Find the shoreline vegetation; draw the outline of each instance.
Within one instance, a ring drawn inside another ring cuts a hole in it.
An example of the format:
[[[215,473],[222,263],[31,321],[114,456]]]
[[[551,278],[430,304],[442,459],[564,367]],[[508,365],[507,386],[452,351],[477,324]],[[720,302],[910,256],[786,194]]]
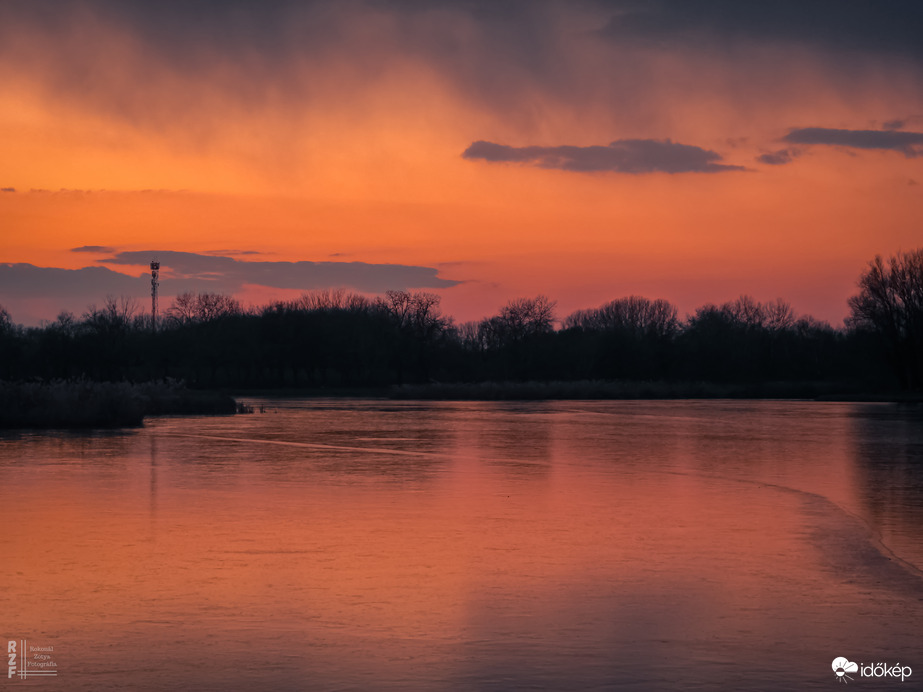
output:
[[[111,428],[142,426],[145,416],[156,415],[229,414],[240,410],[233,397],[218,392],[187,389],[182,383],[170,381],[135,383],[123,382],[96,382],[84,379],[70,380],[19,382],[0,381],[0,429]]]
[[[715,399],[760,400],[784,399],[821,401],[923,403],[923,395],[871,389],[858,383],[847,383],[783,381],[746,383],[642,381],[503,381],[409,384],[388,387],[348,388],[271,389],[240,392],[240,398],[256,397],[333,399],[378,398],[385,400],[452,401],[659,400],[711,400]],[[194,390],[177,381],[135,383],[121,382],[98,382],[81,379],[31,382],[0,382],[0,430],[31,429],[80,429],[140,427],[147,416],[178,415],[223,415],[254,412],[255,407],[225,393],[212,390]]]
[[[871,261],[858,280],[859,293],[848,300],[850,314],[837,329],[808,315],[799,315],[782,299],[762,303],[746,295],[720,305],[706,304],[683,317],[669,301],[630,295],[560,317],[554,300],[542,295],[511,300],[496,315],[460,324],[440,310],[440,295],[395,289],[372,297],[337,289],[307,292],[295,299],[245,309],[232,296],[183,293],[158,317],[142,314],[131,298],[109,298],[100,309],[92,305],[80,319],[67,311],[38,328],[18,326],[0,305],[0,384],[0,428],[140,425],[146,414],[234,412],[235,401],[215,392],[317,392],[319,396],[462,400],[763,398],[871,401],[919,401],[923,394],[923,252],[923,248]]]

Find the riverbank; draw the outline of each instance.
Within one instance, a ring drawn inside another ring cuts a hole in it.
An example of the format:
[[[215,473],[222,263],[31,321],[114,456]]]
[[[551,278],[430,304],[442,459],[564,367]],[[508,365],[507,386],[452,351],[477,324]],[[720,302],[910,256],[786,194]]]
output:
[[[461,401],[574,400],[790,399],[832,401],[923,403],[923,395],[872,390],[846,383],[800,382],[737,383],[611,381],[430,383],[378,388],[278,389],[241,392],[242,396],[293,398],[374,398],[400,400]],[[157,415],[229,414],[251,410],[224,393],[208,390],[192,390],[175,381],[141,383],[60,380],[47,382],[0,382],[0,429],[109,428],[141,426],[145,416]]]
[[[542,382],[435,383],[395,387],[389,391],[388,397],[396,399],[449,400],[539,400],[596,399],[603,400],[710,399],[791,399],[837,401],[923,401],[923,397],[896,392],[872,391],[854,383],[804,382],[764,382],[742,383],[616,381],[554,381]]]
[[[147,415],[194,414],[216,414],[233,413],[238,409],[235,399],[217,392],[189,390],[180,383],[173,381],[140,383],[114,382],[94,382],[87,380],[57,380],[34,382],[0,382],[0,429],[27,428],[83,428],[140,426]]]
[[[372,398],[406,400],[566,400],[751,399],[790,399],[828,401],[923,403],[923,394],[877,389],[862,382],[794,382],[786,381],[741,383],[645,381],[584,381],[529,381],[521,382],[499,381],[464,383],[441,383],[409,384],[387,387],[278,388],[239,391],[240,396],[276,398]]]

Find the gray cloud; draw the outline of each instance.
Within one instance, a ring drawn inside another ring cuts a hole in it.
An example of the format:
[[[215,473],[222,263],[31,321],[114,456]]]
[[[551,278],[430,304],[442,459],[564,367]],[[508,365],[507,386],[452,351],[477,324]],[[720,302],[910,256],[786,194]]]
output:
[[[400,35],[422,47],[433,47],[445,36],[431,36],[431,44],[423,33],[414,31],[426,20],[446,16],[483,28],[486,42],[505,42],[511,56],[532,55],[535,42],[547,37],[561,3],[545,0],[511,0],[500,4],[494,0],[419,0],[336,2],[329,0],[208,0],[147,2],[143,0],[85,0],[79,4],[82,11],[108,18],[148,43],[170,51],[185,63],[196,61],[196,46],[222,46],[228,53],[256,51],[269,60],[288,59],[294,50],[327,49],[342,36],[332,32],[344,19],[361,14],[387,21],[396,17],[410,21]],[[916,0],[892,0],[886,4],[869,0],[781,0],[753,3],[726,0],[587,0],[572,4],[575,11],[591,11],[606,19],[603,34],[616,38],[673,39],[688,37],[763,39],[786,43],[799,42],[845,51],[877,51],[923,58],[923,47],[919,40],[923,9]],[[53,27],[65,27],[73,16],[28,0],[9,0],[5,4],[14,10],[14,15],[26,16]]]
[[[736,0],[657,0],[650,2],[624,0],[610,3],[614,15],[604,30],[604,35],[617,40],[690,41],[714,43],[741,40],[805,45],[842,54],[873,53],[923,60],[923,43],[920,38],[923,27],[923,5],[913,0],[883,3],[867,0],[773,0],[769,2],[740,2]]]
[[[508,92],[508,82],[496,71],[502,55],[512,57],[502,72],[516,74],[520,81],[549,83],[548,67],[553,66],[553,56],[542,54],[557,32],[539,3],[494,10],[488,3],[416,2],[348,2],[297,0],[270,0],[258,3],[235,0],[149,3],[143,0],[94,0],[57,6],[51,11],[40,3],[13,0],[0,4],[0,57],[11,57],[27,72],[39,64],[46,68],[45,86],[59,98],[66,95],[84,102],[88,98],[109,113],[157,129],[168,129],[190,119],[161,104],[164,74],[169,86],[206,77],[212,87],[208,96],[193,88],[185,97],[196,102],[189,109],[212,104],[217,96],[227,105],[252,113],[267,105],[280,91],[290,94],[300,107],[326,97],[322,77],[345,65],[352,89],[361,89],[380,80],[396,57],[421,57],[438,70],[449,72],[468,92],[493,100]],[[139,55],[128,58],[126,75],[114,69],[107,57],[86,49],[82,28],[117,34],[136,47]],[[25,45],[4,38],[22,34],[24,28],[48,39],[50,51],[32,42]],[[305,78],[304,68],[316,71],[320,79]],[[135,88],[140,81],[148,87],[143,93]]]
[[[827,145],[861,149],[890,150],[899,152],[910,158],[923,155],[923,133],[893,130],[857,130],[810,127],[791,130],[782,140],[790,143],[806,145]]]
[[[125,267],[141,265],[146,268],[152,258],[161,261],[161,294],[166,298],[188,291],[199,292],[238,293],[247,285],[257,285],[271,288],[305,290],[333,287],[343,287],[369,293],[379,293],[389,289],[448,288],[461,282],[439,278],[435,268],[393,264],[371,264],[359,262],[246,262],[231,258],[170,251],[144,251],[140,252],[122,252],[98,262]],[[0,263],[0,301],[11,313],[16,321],[29,324],[52,319],[63,309],[80,314],[91,304],[101,304],[107,296],[125,296],[137,299],[140,306],[147,308],[150,294],[150,275],[146,270],[133,277],[103,266],[68,269],[41,267],[24,263]],[[75,251],[95,251],[76,247]]]
[[[254,114],[280,107],[299,129],[302,112],[330,102],[329,80],[356,95],[396,73],[410,61],[423,62],[454,93],[493,112],[531,124],[540,120],[543,103],[554,101],[574,107],[594,102],[638,125],[658,117],[660,88],[670,97],[671,81],[653,56],[663,52],[694,58],[726,50],[735,57],[730,67],[747,80],[732,81],[737,99],[767,95],[767,81],[783,95],[804,68],[804,61],[780,61],[776,52],[752,51],[753,60],[739,60],[759,41],[789,53],[793,41],[825,57],[822,70],[846,92],[858,89],[852,64],[868,66],[868,53],[899,58],[900,71],[923,64],[923,5],[916,2],[875,3],[870,0],[777,0],[755,3],[721,0],[588,0],[571,3],[537,0],[395,1],[270,0],[259,2],[203,0],[150,2],[142,0],[91,0],[50,4],[25,0],[0,1],[0,55],[7,69],[19,69],[56,100],[71,100],[121,118],[135,127],[188,134],[197,145],[210,139],[220,121],[199,122],[215,112]],[[87,45],[102,34],[119,36],[117,45],[133,47],[114,66],[110,50]],[[274,121],[280,142],[288,143],[285,116]],[[706,70],[693,79],[701,90],[714,88]],[[878,83],[895,72],[895,62],[873,74]],[[688,75],[679,75],[679,85],[686,86]],[[196,87],[205,79],[210,89]]]
[[[13,187],[2,187],[4,188],[0,188],[0,192],[16,192],[16,189]]]
[[[110,254],[116,252],[115,249],[107,246],[89,245],[72,248],[69,251],[77,253],[103,253]]]
[[[0,268],[0,293],[5,301],[11,298],[43,298],[61,296],[88,298],[100,301],[108,295],[130,294],[137,292],[139,285],[143,288],[138,279],[116,272],[105,267],[88,267],[74,270],[58,268],[40,267],[25,263],[1,263]]]
[[[179,283],[195,286],[195,290],[206,290],[232,293],[238,291],[247,283],[276,288],[308,290],[318,288],[341,286],[368,292],[380,292],[390,289],[417,288],[445,288],[456,285],[457,281],[438,278],[436,268],[394,264],[372,264],[360,262],[325,262],[241,261],[231,257],[207,255],[186,252],[149,250],[143,251],[122,252],[99,262],[115,265],[146,265],[155,258],[160,261],[165,283],[169,278]]]
[[[671,173],[705,172],[710,173],[745,169],[740,166],[721,164],[722,157],[715,152],[690,145],[675,143],[669,140],[628,139],[613,141],[609,145],[575,146],[566,145],[549,147],[535,146],[516,147],[484,141],[476,141],[461,154],[465,159],[526,164],[544,168],[580,172],[614,172],[636,174],[660,172]]]
[[[143,278],[137,278],[116,272],[104,267],[89,267],[75,270],[43,267],[22,263],[0,263],[0,303],[9,310],[15,322],[34,326],[43,320],[53,320],[62,310],[81,315],[91,304],[100,305],[109,296],[119,297],[123,296],[136,298],[140,301],[149,295],[149,277],[146,285]]]
[[[799,153],[796,149],[782,149],[772,152],[763,154],[757,157],[758,162],[769,165],[783,165],[791,162]]]

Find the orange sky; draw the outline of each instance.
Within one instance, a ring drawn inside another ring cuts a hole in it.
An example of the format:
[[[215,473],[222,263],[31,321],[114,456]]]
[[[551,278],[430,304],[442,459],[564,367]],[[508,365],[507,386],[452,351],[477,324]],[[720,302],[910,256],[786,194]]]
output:
[[[0,262],[75,269],[92,265],[118,251],[161,250],[224,254],[255,261],[345,261],[430,267],[459,285],[440,289],[445,310],[462,321],[492,314],[510,298],[543,293],[559,300],[559,316],[629,294],[668,298],[684,311],[748,293],[761,300],[784,297],[798,310],[838,323],[858,273],[872,256],[920,246],[923,214],[923,159],[894,149],[814,145],[794,147],[781,141],[794,127],[880,130],[896,119],[902,132],[923,130],[923,94],[918,56],[865,53],[854,55],[788,37],[736,37],[724,26],[723,43],[647,43],[601,37],[614,12],[609,3],[520,5],[532,23],[513,23],[520,34],[495,36],[505,23],[440,2],[430,9],[390,9],[365,4],[317,5],[259,21],[215,8],[207,21],[165,9],[159,30],[147,29],[145,10],[117,12],[102,1],[55,20],[20,8],[7,11],[0,41],[0,137]],[[478,139],[514,146],[606,145],[614,140],[668,140],[714,152],[741,171],[667,173],[585,172],[463,158],[461,152]],[[54,295],[13,296],[0,281],[0,300],[19,322],[54,318]],[[782,149],[795,150],[790,164],[768,166],[756,157]],[[268,287],[241,294],[259,300],[292,293]],[[110,253],[73,253],[72,247],[109,247]],[[137,298],[146,300],[148,285],[139,278]],[[109,267],[136,275],[141,268]]]

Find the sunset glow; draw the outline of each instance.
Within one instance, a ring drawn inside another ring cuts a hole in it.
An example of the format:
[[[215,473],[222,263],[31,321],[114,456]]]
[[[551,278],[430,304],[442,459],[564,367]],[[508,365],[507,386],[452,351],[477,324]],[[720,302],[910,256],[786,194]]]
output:
[[[268,262],[357,262],[408,267],[404,288],[437,291],[445,311],[461,321],[490,315],[511,298],[542,293],[558,300],[558,315],[630,294],[669,299],[683,311],[749,294],[760,300],[787,299],[798,312],[839,323],[858,275],[871,257],[921,245],[923,182],[923,54],[902,31],[901,17],[880,20],[887,45],[871,40],[845,7],[840,36],[824,29],[839,5],[824,2],[805,20],[815,33],[788,24],[783,2],[774,23],[765,21],[769,7],[719,18],[717,3],[704,3],[693,22],[681,2],[640,11],[633,2],[522,3],[504,10],[454,3],[134,3],[97,1],[62,7],[9,1],[0,6],[0,300],[17,322],[34,323],[123,291],[100,284],[66,290],[53,274],[35,271],[36,284],[25,285],[8,264],[72,270],[98,266],[137,278],[133,296],[143,303],[148,290],[142,266],[107,263],[120,252],[182,252]],[[244,283],[234,289],[244,301],[263,302],[317,287],[307,276],[303,287]],[[610,143],[624,141],[646,169],[598,160]],[[576,147],[568,164],[531,156],[529,147],[559,155],[562,147]],[[166,261],[162,292],[169,297],[190,287],[171,277]],[[673,155],[699,157],[711,167],[677,169]],[[862,138],[863,131],[907,133],[900,141]],[[462,156],[476,142],[491,143],[490,156]],[[434,270],[441,282],[410,278],[412,268]],[[826,130],[848,130],[837,142]],[[824,131],[795,136],[804,127]]]

